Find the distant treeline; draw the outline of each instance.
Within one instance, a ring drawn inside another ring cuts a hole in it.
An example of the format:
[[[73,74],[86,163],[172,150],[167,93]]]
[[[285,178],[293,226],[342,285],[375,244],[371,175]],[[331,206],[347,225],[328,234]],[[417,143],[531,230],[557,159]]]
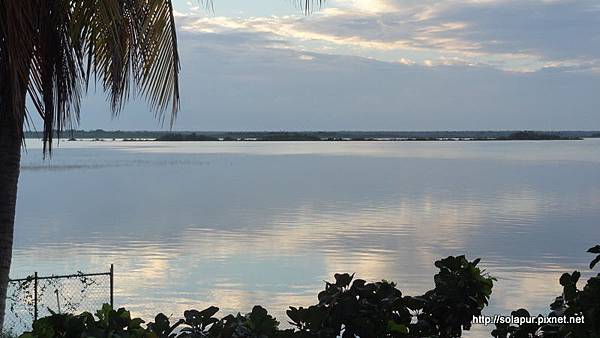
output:
[[[184,131],[107,131],[99,129],[90,131],[78,130],[70,130],[61,132],[59,137],[69,139],[108,139],[145,140],[178,141],[313,141],[359,141],[388,140],[413,141],[464,140],[558,140],[567,139],[600,138],[600,131],[453,131],[307,131],[291,132],[257,131],[240,131],[234,132],[204,131],[200,132]],[[26,138],[42,138],[42,134],[38,132],[26,132]]]
[[[195,133],[188,134],[178,133],[170,133],[168,134],[162,135],[156,138],[156,141],[218,141],[218,138]]]
[[[582,136],[562,136],[556,133],[542,133],[530,131],[521,131],[519,132],[515,132],[506,137],[500,137],[496,139],[501,140],[571,140],[582,139]]]

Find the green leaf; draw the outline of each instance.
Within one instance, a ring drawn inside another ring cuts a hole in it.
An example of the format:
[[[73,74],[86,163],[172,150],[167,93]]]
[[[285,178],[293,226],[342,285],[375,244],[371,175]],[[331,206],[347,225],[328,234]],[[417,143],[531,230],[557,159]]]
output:
[[[389,320],[388,323],[387,329],[389,333],[408,334],[408,328],[404,325],[395,323],[393,320]]]

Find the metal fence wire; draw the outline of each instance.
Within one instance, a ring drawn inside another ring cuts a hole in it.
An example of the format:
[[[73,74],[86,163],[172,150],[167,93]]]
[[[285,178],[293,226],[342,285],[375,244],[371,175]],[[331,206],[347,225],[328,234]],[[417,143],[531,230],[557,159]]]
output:
[[[8,286],[6,310],[3,331],[15,334],[19,334],[25,331],[31,330],[33,322],[52,313],[80,313],[86,311],[94,313],[105,304],[114,305],[114,269],[111,264],[110,271],[101,273],[93,273],[87,274],[80,272],[72,275],[56,276],[38,276],[37,272],[27,278],[17,279],[11,279]]]

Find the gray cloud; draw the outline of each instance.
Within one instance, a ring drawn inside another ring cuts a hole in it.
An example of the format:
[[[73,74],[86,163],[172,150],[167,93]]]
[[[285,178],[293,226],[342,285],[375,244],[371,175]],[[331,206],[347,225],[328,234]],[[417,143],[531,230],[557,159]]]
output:
[[[182,109],[175,128],[181,130],[318,130],[359,129],[363,130],[504,129],[600,129],[600,103],[597,97],[600,80],[599,74],[566,71],[558,66],[529,73],[507,72],[484,66],[447,66],[429,67],[377,61],[359,57],[327,54],[297,50],[288,44],[272,46],[272,34],[232,30],[219,33],[184,33],[180,35],[182,58]],[[128,106],[118,121],[109,122],[102,96],[91,96],[83,106],[82,128],[133,129],[155,129],[156,125],[144,104],[136,101]]]
[[[482,50],[497,53],[511,53],[538,54],[550,59],[600,59],[600,8],[597,1],[579,0],[575,1],[515,1],[465,4],[461,6],[450,6],[429,22],[466,22],[466,27],[456,30],[442,32],[440,36],[456,38],[478,44]]]
[[[388,60],[416,53],[421,60],[436,59],[455,60],[459,63],[484,63],[505,69],[524,70],[533,70],[548,66],[582,68],[599,70],[597,66],[600,56],[600,4],[591,0],[494,0],[480,1],[466,0],[425,1],[390,0],[362,1],[360,6],[330,7],[310,17],[207,18],[181,17],[183,29],[194,31],[213,29],[220,32],[234,30],[268,32],[280,39],[302,44],[311,43],[319,48],[328,48],[337,53],[349,53],[345,49],[351,48],[354,54]],[[369,5],[376,10],[368,12]],[[382,58],[381,51],[387,53]]]

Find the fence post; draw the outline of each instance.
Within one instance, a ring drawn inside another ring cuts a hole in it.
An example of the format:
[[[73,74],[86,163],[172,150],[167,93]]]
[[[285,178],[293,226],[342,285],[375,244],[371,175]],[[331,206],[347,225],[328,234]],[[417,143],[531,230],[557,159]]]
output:
[[[114,266],[115,265],[111,264],[110,269],[110,302],[111,308],[115,309],[114,308]]]
[[[38,317],[38,274],[36,271],[34,274],[34,321],[37,321]]]

